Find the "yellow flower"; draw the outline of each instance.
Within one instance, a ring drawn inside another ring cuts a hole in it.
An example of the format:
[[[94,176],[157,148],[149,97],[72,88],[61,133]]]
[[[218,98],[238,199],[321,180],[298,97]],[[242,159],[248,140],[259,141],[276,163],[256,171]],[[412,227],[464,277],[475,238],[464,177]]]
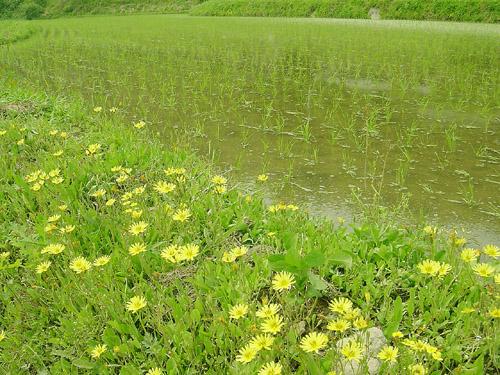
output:
[[[61,138],[66,138],[67,137],[67,133],[65,132],[61,132],[60,135]]]
[[[236,259],[236,257],[231,253],[224,252],[222,257],[222,261],[228,263],[234,262]]]
[[[49,233],[58,228],[57,227],[55,224],[51,223],[49,223],[44,229],[45,232]]]
[[[121,171],[122,167],[121,165],[113,167],[111,169],[112,172],[117,172]]]
[[[91,356],[94,358],[99,358],[101,354],[105,352],[107,349],[107,345],[105,344],[101,344],[103,345],[98,345],[92,349]]]
[[[259,370],[258,375],[280,375],[282,370],[282,365],[278,363],[272,362],[268,362]]]
[[[473,308],[465,308],[463,309],[462,309],[461,313],[468,314],[473,313],[471,312],[475,312],[475,309]]]
[[[189,244],[182,246],[181,251],[178,253],[180,256],[178,260],[192,260],[196,256],[199,254],[199,246],[197,245],[192,244]]]
[[[163,194],[166,194],[172,191],[176,188],[176,185],[172,183],[168,183],[165,181],[159,181],[159,182],[155,184],[154,189],[159,192]]]
[[[461,253],[461,257],[464,261],[469,262],[470,262],[474,260],[478,257],[477,251],[475,249],[469,248],[464,248]]]
[[[61,205],[57,207],[62,211],[65,211],[67,209],[67,205]]]
[[[17,144],[18,145],[20,146],[24,144],[25,140],[24,142],[24,139],[22,139],[18,141]]]
[[[57,177],[53,179],[52,178],[52,183],[55,184],[59,184],[63,182],[64,180],[64,178],[62,177]]]
[[[398,355],[398,348],[396,348],[392,346],[389,346],[385,345],[378,354],[377,357],[383,360],[388,361],[396,362],[396,359]]]
[[[55,222],[59,220],[61,216],[62,215],[54,215],[48,218],[49,223],[50,222]]]
[[[90,195],[93,197],[100,198],[104,196],[106,192],[104,191],[106,190],[100,189]]]
[[[249,362],[254,358],[258,350],[251,344],[249,344],[239,350],[239,355],[237,355],[236,360],[236,361],[244,363],[248,363]]]
[[[260,309],[256,312],[256,316],[260,318],[267,318],[271,317],[279,312],[280,308],[280,306],[276,304],[264,304],[261,309]]]
[[[161,252],[161,257],[173,263],[176,263],[177,261],[176,257],[180,249],[177,245],[171,245],[169,246]]]
[[[99,151],[101,147],[101,144],[90,144],[87,149],[86,152],[87,155],[92,155]]]
[[[0,136],[1,136],[5,135],[7,131],[6,130],[2,130],[1,132],[0,130]]]
[[[116,107],[111,107],[109,110],[110,113],[114,113],[119,109]]]
[[[99,107],[96,107],[93,109],[95,113],[98,113],[102,111],[102,107],[98,106]]]
[[[329,303],[329,309],[333,312],[338,312],[342,314],[343,313],[351,309],[352,307],[352,302],[346,298],[342,297],[339,298],[334,300]]]
[[[490,265],[485,263],[480,263],[482,264],[477,264],[477,265],[473,267],[473,271],[479,276],[483,277],[487,277],[493,273],[495,269]]]
[[[0,342],[5,339],[6,335],[4,330],[1,330],[0,333]]]
[[[367,327],[368,325],[368,321],[362,317],[359,317],[359,318],[353,321],[353,326],[358,329],[363,329]]]
[[[271,350],[271,345],[272,345],[274,341],[274,337],[270,335],[266,334],[261,334],[252,339],[250,345],[253,345],[256,350],[258,351],[262,349],[269,350]]]
[[[210,180],[216,184],[221,185],[225,185],[227,183],[227,179],[225,177],[218,175],[215,176]]]
[[[165,175],[168,176],[169,176],[176,173],[175,170],[176,172],[175,168],[171,167],[167,168],[169,169],[164,170]]]
[[[247,305],[245,304],[238,304],[234,306],[229,310],[229,315],[230,319],[238,319],[242,317],[247,314],[249,310]]]
[[[293,211],[298,210],[298,206],[297,206],[290,204],[286,206],[288,207],[287,208]]]
[[[41,189],[41,185],[38,183],[35,184],[31,187],[29,188],[34,191],[39,191]]]
[[[51,265],[51,263],[50,261],[46,261],[39,264],[36,268],[36,273],[40,274],[47,271]]]
[[[0,258],[3,260],[7,258],[10,254],[10,252],[3,252],[0,254]]]
[[[500,256],[500,251],[499,247],[491,245],[488,245],[483,248],[483,253],[493,258],[496,258]]]
[[[143,121],[141,121],[139,122],[134,124],[134,127],[138,129],[139,129],[145,126],[147,124]]]
[[[326,346],[328,342],[328,338],[325,334],[321,333],[312,332],[302,339],[300,344],[300,348],[307,352],[314,352],[318,353],[318,351]]]
[[[106,255],[104,256],[102,256],[96,259],[93,264],[95,266],[103,266],[109,262],[111,258],[110,256]]]
[[[439,263],[438,261],[439,265],[438,276],[441,276],[439,277],[446,275],[452,269],[451,265],[444,263],[445,262]]]
[[[495,318],[500,318],[500,308],[493,308],[489,310],[489,315]]]
[[[187,209],[178,209],[176,213],[173,216],[173,220],[182,222],[188,220],[191,215],[190,211]]]
[[[427,373],[427,369],[422,365],[420,364],[416,364],[414,365],[410,365],[409,368],[410,372],[411,370],[411,375],[424,375]]]
[[[128,232],[134,235],[137,235],[144,232],[146,229],[148,225],[149,224],[143,221],[139,221],[141,222],[133,223],[130,227]]]
[[[500,274],[496,274],[498,275],[495,275],[494,280],[496,284],[500,284]]]
[[[109,199],[105,204],[107,206],[112,206],[115,202],[117,200],[113,199]]]
[[[126,307],[127,311],[131,311],[134,313],[136,312],[147,305],[146,299],[142,296],[136,296],[131,298],[129,302],[127,302]]]
[[[257,179],[262,182],[266,181],[268,178],[269,177],[265,174],[261,174],[257,176]]]
[[[143,211],[141,210],[133,210],[131,214],[134,219],[139,219],[142,215]]]
[[[355,341],[351,339],[350,341],[344,344],[341,350],[341,352],[346,358],[346,360],[354,360],[358,362],[359,362],[364,351],[364,349]]]
[[[439,272],[440,268],[440,263],[432,260],[425,260],[420,263],[417,266],[423,274],[429,274],[433,276],[437,274]]]
[[[458,246],[463,244],[467,242],[466,238],[462,237],[463,238],[455,238],[454,240],[454,244]]]
[[[59,151],[54,152],[52,155],[57,157],[62,155],[63,154],[63,150],[59,150]]]
[[[57,135],[58,131],[59,130],[52,130],[48,133],[53,136],[56,135]]]
[[[121,183],[125,181],[129,178],[129,176],[125,174],[121,175],[117,178],[115,180],[116,182]]]
[[[226,193],[227,189],[228,188],[224,185],[219,185],[214,188],[214,193],[217,194],[222,194]]]
[[[247,253],[248,249],[248,248],[244,246],[239,246],[241,247],[236,247],[231,250],[231,254],[236,257],[238,257],[242,256]]]
[[[266,319],[261,325],[261,330],[265,333],[269,333],[274,334],[278,333],[283,325],[283,318],[279,315],[276,314]]]
[[[41,250],[41,253],[47,253],[55,255],[61,252],[65,249],[65,246],[61,244],[49,244]]]
[[[396,339],[404,337],[403,333],[399,331],[395,332],[391,335],[391,337]]]
[[[163,374],[160,368],[156,367],[155,368],[151,368],[146,374],[147,375],[161,375]]]
[[[88,270],[91,268],[92,264],[83,257],[77,257],[71,262],[69,267],[78,274]]]
[[[442,353],[440,351],[436,351],[431,354],[434,360],[440,361],[444,360],[442,358]]]
[[[278,291],[282,291],[290,288],[295,282],[294,276],[290,273],[285,271],[282,271],[274,276],[272,282],[273,289],[277,290]]]
[[[349,328],[351,324],[348,320],[342,319],[338,318],[340,319],[338,319],[334,321],[333,320],[328,323],[327,328],[328,330],[335,331],[343,332]]]
[[[360,310],[359,308],[355,308],[353,309],[351,308],[344,311],[343,316],[345,319],[352,320],[356,318],[360,315]]]
[[[53,170],[52,169],[49,173],[50,178],[51,177],[55,177],[59,175],[60,173],[60,169],[58,168]]]
[[[434,228],[430,226],[427,226],[423,229],[425,233],[429,234],[433,234],[437,233],[437,227],[435,226]]]
[[[60,227],[60,232],[63,233],[72,233],[70,232],[74,231],[75,227],[74,225],[66,225],[65,227],[61,228]]]
[[[128,250],[130,255],[134,255],[133,256],[146,251],[146,247],[145,244],[141,243],[135,243],[130,246]]]

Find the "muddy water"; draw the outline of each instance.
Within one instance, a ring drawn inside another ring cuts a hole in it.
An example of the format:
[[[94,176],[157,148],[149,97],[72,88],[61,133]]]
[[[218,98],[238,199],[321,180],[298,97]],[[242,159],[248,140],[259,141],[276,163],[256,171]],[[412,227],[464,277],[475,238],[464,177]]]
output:
[[[120,116],[131,122],[144,119],[170,142],[175,142],[171,130],[186,133],[202,154],[213,154],[221,167],[230,171],[242,188],[254,186],[258,173],[267,173],[271,200],[295,203],[315,213],[348,219],[361,212],[351,197],[354,190],[364,202],[379,202],[394,210],[402,200],[407,200],[410,210],[406,221],[420,220],[446,228],[464,230],[472,245],[500,244],[500,72],[500,25],[482,25],[377,21],[195,18],[186,16],[132,16],[39,21],[40,32],[28,40],[0,51],[0,66],[6,71],[15,72],[21,79],[53,92],[81,96],[92,105],[105,107],[120,106]]]

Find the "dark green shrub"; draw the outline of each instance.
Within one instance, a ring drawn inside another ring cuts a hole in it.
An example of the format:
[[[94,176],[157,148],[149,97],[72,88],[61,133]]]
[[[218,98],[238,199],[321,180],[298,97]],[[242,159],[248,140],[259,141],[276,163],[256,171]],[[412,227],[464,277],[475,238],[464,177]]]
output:
[[[44,10],[42,6],[33,2],[28,2],[30,3],[25,3],[21,6],[20,10],[21,16],[22,14],[25,18],[29,20],[39,18],[42,14]]]

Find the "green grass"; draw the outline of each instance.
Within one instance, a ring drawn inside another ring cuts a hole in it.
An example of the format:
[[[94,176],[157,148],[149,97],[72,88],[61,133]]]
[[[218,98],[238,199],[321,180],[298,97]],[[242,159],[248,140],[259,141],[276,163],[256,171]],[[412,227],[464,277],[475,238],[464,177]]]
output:
[[[261,0],[210,0],[190,11],[194,15],[229,16],[303,17],[343,18],[369,18],[368,12],[372,7],[380,10],[381,19],[435,20],[486,22],[500,22],[500,1],[494,0],[431,0],[427,1],[415,0],[277,0],[273,1]]]
[[[25,18],[30,19],[44,17],[56,17],[72,15],[107,14],[151,13],[185,13],[189,12],[194,15],[225,16],[307,17],[344,18],[369,18],[368,13],[371,8],[378,8],[382,19],[437,20],[477,22],[500,22],[500,0],[334,0],[208,0],[55,0],[0,0],[0,18]]]
[[[268,207],[261,198],[262,187],[269,183],[257,181],[252,189],[240,192],[236,180],[224,185],[211,164],[193,153],[179,140],[165,145],[149,130],[150,124],[122,122],[122,106],[89,108],[81,103],[26,92],[12,83],[4,82],[0,89],[0,167],[3,171],[0,180],[0,278],[2,286],[0,297],[0,367],[3,373],[142,374],[156,367],[169,374],[256,374],[266,362],[280,362],[284,373],[321,374],[342,367],[340,350],[334,343],[358,330],[351,328],[341,333],[328,331],[327,323],[343,314],[328,310],[329,301],[342,297],[348,298],[369,327],[380,327],[400,355],[392,366],[383,362],[383,370],[403,374],[409,366],[420,362],[431,374],[450,373],[473,374],[498,372],[500,366],[498,334],[500,319],[492,316],[499,313],[499,261],[488,261],[493,270],[486,278],[475,275],[472,269],[479,259],[467,263],[460,256],[464,242],[452,235],[430,228],[410,228],[394,224],[380,207],[380,222],[361,221],[348,227],[327,219],[309,218],[304,208],[280,203]],[[278,304],[284,324],[267,351],[263,349],[248,364],[236,361],[239,350],[261,331],[262,319],[255,315],[263,302]],[[305,353],[300,344],[307,333],[320,332],[329,336],[328,351]],[[200,253],[190,259],[161,257],[167,246],[197,244]],[[417,266],[427,259],[451,266],[441,277],[422,274]],[[283,269],[295,277],[293,287],[280,292],[272,288],[272,279]],[[71,263],[79,256],[91,262],[102,256],[111,257],[107,265],[78,268]],[[427,342],[427,352],[409,347],[391,334],[400,330],[405,339]],[[127,311],[126,304],[134,296],[143,296],[148,304],[135,312]],[[236,304],[247,304],[249,313],[238,319],[231,319],[229,312]],[[224,255],[243,245],[249,252],[231,261],[223,262]],[[174,190],[164,194],[155,189],[160,180],[174,184]],[[133,243],[144,243],[147,250],[133,256],[128,251]],[[54,255],[43,251],[50,244],[64,244],[64,250]],[[143,220],[147,225],[144,231],[133,235],[132,224]],[[176,215],[179,209],[187,209],[192,216],[181,222]],[[107,345],[101,356],[91,357],[98,345]],[[46,272],[37,273],[37,267],[50,260],[51,264]],[[362,356],[359,374],[366,373],[367,356]],[[432,358],[431,351],[438,350],[443,361]]]

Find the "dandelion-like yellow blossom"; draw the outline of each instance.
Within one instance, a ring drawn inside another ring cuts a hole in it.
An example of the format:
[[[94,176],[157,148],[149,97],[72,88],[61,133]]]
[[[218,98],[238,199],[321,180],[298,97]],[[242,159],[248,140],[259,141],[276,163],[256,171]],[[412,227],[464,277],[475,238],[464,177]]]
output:
[[[126,309],[135,313],[140,309],[146,306],[148,304],[147,303],[146,299],[142,296],[135,296],[130,299],[126,304]]]
[[[500,255],[500,248],[497,246],[492,245],[488,245],[483,248],[483,253],[493,258],[498,258]]]
[[[178,260],[191,260],[199,254],[199,246],[197,245],[191,244],[187,244],[183,246],[182,245],[180,252],[177,254],[179,255]]]
[[[139,129],[145,126],[147,124],[143,121],[141,121],[139,122],[134,124],[134,127],[138,129]]]
[[[107,264],[110,261],[111,257],[107,255],[105,255],[96,259],[93,264],[95,266],[103,266]]]
[[[234,262],[236,260],[236,256],[233,255],[235,254],[224,252],[222,256],[222,261],[228,263]]]
[[[91,156],[96,153],[101,149],[101,144],[91,144],[87,147],[86,152],[86,154]]]
[[[245,304],[238,304],[234,306],[229,310],[229,315],[230,319],[239,319],[248,313],[249,309],[247,305]]]
[[[177,261],[177,255],[180,251],[180,247],[176,245],[170,245],[161,252],[161,257],[172,263],[176,263]]]
[[[477,264],[477,265],[473,267],[473,271],[474,271],[476,275],[483,277],[489,277],[495,270],[491,265],[484,263],[480,263],[482,264]]]
[[[225,185],[227,183],[227,179],[225,177],[218,175],[215,176],[210,180],[216,184],[221,185]]]
[[[282,370],[282,366],[279,362],[277,363],[273,362],[269,362],[265,364],[264,364],[260,370],[259,369],[258,375],[280,375]]]
[[[144,243],[135,243],[130,246],[128,250],[129,254],[133,256],[146,251],[146,247]]]
[[[115,180],[116,182],[121,183],[126,181],[129,177],[128,175],[124,174],[122,175],[121,175],[117,178]]]
[[[398,348],[391,346],[387,346],[386,344],[377,355],[377,357],[383,360],[388,361],[396,362],[396,359],[398,355]]]
[[[439,272],[440,268],[440,263],[432,260],[425,260],[420,263],[417,266],[422,273],[424,274],[428,274],[433,276],[437,274]]]
[[[5,332],[4,330],[0,330],[0,342],[4,340],[6,336]]]
[[[333,312],[343,313],[351,309],[352,307],[352,302],[346,298],[342,297],[335,299],[329,303],[329,309]]]
[[[409,370],[411,371],[411,375],[423,375],[427,374],[427,370],[423,365],[419,364],[409,365]]]
[[[467,262],[471,262],[475,260],[478,256],[477,251],[474,249],[470,248],[466,248],[461,251],[461,255],[460,255],[463,260]]]
[[[92,349],[91,356],[94,358],[99,358],[101,354],[103,354],[107,349],[107,345],[105,344],[101,344],[103,345],[98,345]]]
[[[114,204],[116,200],[114,199],[109,199],[105,204],[106,206],[110,206],[114,205]]]
[[[262,182],[266,181],[268,178],[269,177],[265,174],[261,174],[257,176],[257,179]]]
[[[394,332],[391,336],[391,337],[396,339],[403,338],[404,336],[402,332],[400,331],[396,331],[398,332]]]
[[[62,215],[57,215],[59,214],[51,216],[48,219],[49,222],[55,222],[59,220],[61,216]]]
[[[51,265],[52,263],[50,261],[46,261],[39,264],[36,268],[36,273],[40,274],[47,271]]]
[[[366,328],[368,325],[368,321],[362,317],[360,317],[353,321],[353,325],[356,329],[360,330]]]
[[[236,360],[236,361],[244,363],[247,363],[253,360],[258,351],[252,344],[249,344],[239,350],[239,355],[237,355]]]
[[[346,360],[354,360],[358,362],[361,358],[364,351],[364,349],[357,342],[353,340],[350,340],[346,343],[345,343],[341,349],[341,353],[345,356]]]
[[[500,285],[500,274],[496,274],[498,275],[495,275],[494,279],[495,283]]]
[[[73,259],[69,267],[78,274],[88,270],[91,268],[92,264],[83,257],[78,257],[74,259]]]
[[[173,220],[182,222],[188,220],[191,215],[189,209],[178,209],[174,215],[172,216]]]
[[[280,315],[276,314],[266,319],[261,325],[261,330],[265,333],[269,333],[274,334],[278,333],[283,325],[283,319]]]
[[[277,304],[265,304],[256,312],[256,316],[260,318],[265,318],[263,319],[269,318],[278,313],[281,307]]]
[[[235,257],[239,257],[242,256],[247,253],[248,249],[248,248],[244,246],[239,246],[241,247],[236,247],[231,250],[231,254],[235,256]]]
[[[57,157],[62,155],[64,151],[63,150],[59,150],[55,152],[52,154],[52,155]]]
[[[295,281],[294,276],[289,272],[283,271],[281,272],[276,274],[273,278],[272,283],[273,289],[278,290],[276,291],[281,291],[289,289],[294,283],[295,285]]]
[[[166,194],[174,190],[175,190],[176,186],[175,184],[166,182],[167,181],[160,181],[154,185],[154,189],[159,192],[163,194]]]
[[[350,328],[351,324],[349,321],[344,319],[338,318],[337,320],[333,320],[328,323],[327,328],[329,330],[342,332]]]
[[[141,222],[133,223],[130,227],[128,232],[134,235],[138,235],[146,230],[148,223],[147,223],[143,221],[139,221]]]
[[[95,113],[98,113],[102,111],[102,107],[101,106],[97,106],[99,107],[96,107],[93,109]]]
[[[104,196],[106,193],[107,192],[103,189],[100,189],[91,194],[92,197],[100,198]]]
[[[274,337],[270,335],[266,334],[260,334],[253,338],[250,344],[254,346],[258,352],[260,349],[271,350],[271,345],[272,345],[274,341]]]
[[[489,311],[489,315],[494,318],[500,318],[500,308],[491,308]]]
[[[163,373],[161,369],[157,367],[153,368],[149,369],[149,371],[145,374],[148,375],[162,375]]]

